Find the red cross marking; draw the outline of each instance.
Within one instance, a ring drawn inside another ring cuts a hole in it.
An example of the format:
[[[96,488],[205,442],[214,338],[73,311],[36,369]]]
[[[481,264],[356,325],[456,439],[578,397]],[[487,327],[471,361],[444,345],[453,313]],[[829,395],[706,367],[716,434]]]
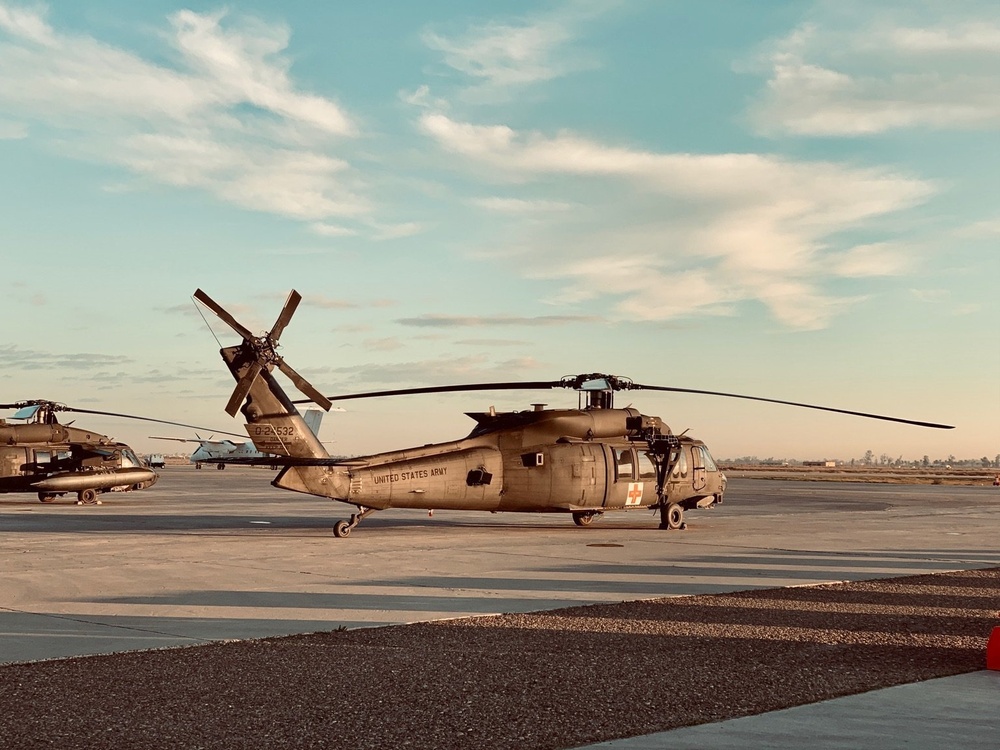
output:
[[[629,490],[627,496],[627,504],[638,504],[641,500],[643,492],[642,483],[631,483],[629,486]]]

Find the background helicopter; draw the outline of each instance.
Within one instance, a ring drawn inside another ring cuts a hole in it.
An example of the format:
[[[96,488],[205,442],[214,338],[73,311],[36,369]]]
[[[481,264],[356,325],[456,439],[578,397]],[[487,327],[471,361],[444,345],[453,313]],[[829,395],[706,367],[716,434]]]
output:
[[[617,409],[612,405],[615,390],[646,390],[714,395],[775,403],[947,430],[950,426],[773,399],[702,390],[637,384],[626,378],[601,374],[580,375],[549,381],[468,384],[392,390],[326,397],[294,370],[277,353],[278,340],[302,298],[293,289],[270,332],[255,336],[199,288],[193,295],[242,337],[242,343],[219,351],[238,384],[225,409],[232,417],[241,410],[249,436],[259,450],[283,456],[284,468],[271,483],[277,487],[329,498],[357,507],[350,519],[336,522],[335,536],[344,538],[370,512],[392,508],[568,513],[582,527],[607,511],[646,508],[660,510],[660,528],[682,529],[685,510],[722,503],[727,481],[703,442],[685,434],[675,435],[659,417],[644,415],[634,408]],[[570,388],[579,392],[577,409],[547,409],[537,403],[532,411],[468,413],[477,424],[465,439],[344,460],[331,458],[300,416],[294,403],[313,402],[328,410],[334,400],[455,391]],[[277,367],[309,400],[292,402],[271,373]]]
[[[274,454],[264,453],[256,449],[251,442],[237,442],[229,439],[215,440],[212,435],[206,440],[197,435],[194,439],[163,436],[150,436],[150,439],[165,440],[186,443],[197,443],[198,445],[188,460],[198,469],[202,468],[203,463],[214,463],[220,471],[224,469],[228,463],[244,464],[253,459],[276,458]],[[314,434],[318,436],[324,412],[318,409],[308,409],[303,415],[303,419]]]
[[[0,405],[0,409],[19,409],[9,420],[18,420],[17,425],[0,418],[0,493],[36,493],[41,502],[53,502],[58,496],[76,492],[78,504],[91,505],[100,503],[99,494],[111,491],[136,491],[151,487],[159,477],[128,445],[96,432],[58,422],[56,412],[71,412],[134,419],[188,427],[192,426],[153,418],[76,408],[45,400],[32,400]]]

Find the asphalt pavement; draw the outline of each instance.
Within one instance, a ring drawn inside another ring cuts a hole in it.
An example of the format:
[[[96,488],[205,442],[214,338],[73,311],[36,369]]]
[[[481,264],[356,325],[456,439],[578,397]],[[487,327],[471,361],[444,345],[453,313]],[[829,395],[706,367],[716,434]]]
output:
[[[0,662],[20,662],[496,613],[536,611],[579,604],[860,580],[1000,566],[1000,491],[991,487],[917,486],[733,479],[723,506],[689,513],[686,531],[662,532],[650,512],[611,513],[589,528],[575,528],[569,516],[400,511],[373,514],[345,540],[332,537],[333,522],[350,514],[346,506],[269,487],[272,472],[260,469],[197,470],[167,466],[159,483],[148,491],[104,495],[102,506],[42,505],[30,495],[0,495],[0,550],[6,563],[0,596]],[[984,671],[883,690],[761,715],[602,744],[594,747],[645,748],[814,747],[997,747],[1000,686],[997,672]]]

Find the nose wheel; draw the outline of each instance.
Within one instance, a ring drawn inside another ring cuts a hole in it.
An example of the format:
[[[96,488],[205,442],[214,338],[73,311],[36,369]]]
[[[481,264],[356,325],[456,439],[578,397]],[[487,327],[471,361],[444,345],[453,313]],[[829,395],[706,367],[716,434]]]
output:
[[[359,513],[351,515],[350,520],[341,520],[336,523],[333,530],[335,537],[340,538],[345,538],[349,536],[351,532],[361,521],[366,516],[375,511],[375,509],[359,506]]]

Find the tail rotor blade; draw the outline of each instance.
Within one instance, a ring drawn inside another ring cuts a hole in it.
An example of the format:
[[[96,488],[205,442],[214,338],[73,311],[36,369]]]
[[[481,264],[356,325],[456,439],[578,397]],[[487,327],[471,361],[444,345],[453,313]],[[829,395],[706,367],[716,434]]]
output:
[[[253,334],[239,323],[234,317],[218,304],[199,288],[194,293],[195,298],[211,310],[221,319],[225,322],[245,340],[249,340],[253,338]]]
[[[291,290],[283,308],[270,332],[270,337],[273,342],[277,341],[296,310],[301,300],[301,295],[295,290]]]
[[[282,360],[277,361],[278,368],[291,380],[298,390],[324,409],[329,410],[332,405],[330,400],[316,389],[304,378]]]
[[[249,366],[249,368],[238,383],[226,407],[226,412],[235,417],[244,400],[247,396],[255,380],[259,375],[262,369],[262,365],[256,361]]]

